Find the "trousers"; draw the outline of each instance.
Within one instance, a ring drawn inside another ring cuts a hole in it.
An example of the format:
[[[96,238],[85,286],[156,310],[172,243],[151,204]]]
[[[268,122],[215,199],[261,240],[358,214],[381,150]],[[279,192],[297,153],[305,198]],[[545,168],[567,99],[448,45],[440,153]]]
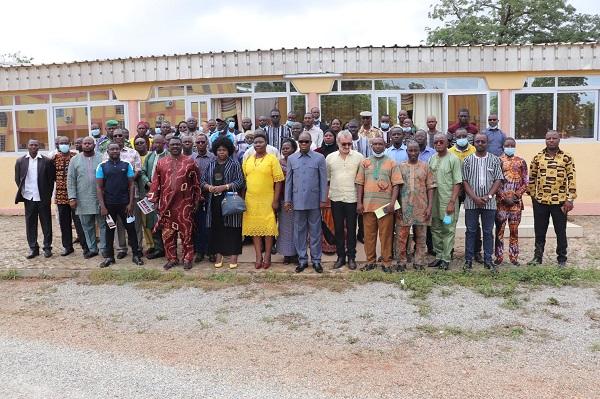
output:
[[[44,237],[43,242],[43,250],[51,250],[52,246],[52,232],[51,209],[51,205],[50,201],[33,201],[25,199],[24,201],[25,211],[26,233],[28,245],[31,250],[39,250],[39,246],[37,242],[38,232],[38,218],[40,223]]]
[[[377,237],[379,234],[379,240],[381,244],[381,254],[384,264],[389,265],[392,260],[392,234],[394,219],[394,213],[390,213],[378,219],[374,212],[363,213],[364,235],[364,247],[367,263],[375,263],[377,260],[376,248],[377,242]]]
[[[484,262],[491,263],[494,243],[493,238],[493,232],[496,210],[494,209],[487,209],[478,208],[474,209],[465,209],[465,223],[466,227],[465,240],[465,261],[472,261],[474,257],[477,237],[478,237],[477,228],[479,224],[479,220],[481,217],[481,228],[483,235],[483,253]]]
[[[436,255],[436,259],[451,262],[451,252],[454,246],[457,214],[455,213],[452,218],[452,222],[448,225],[444,224],[442,220],[434,216],[432,219],[431,229],[433,245],[433,248]]]
[[[336,249],[337,256],[344,259],[347,255],[349,259],[355,259],[356,255],[356,247],[357,237],[356,233],[357,223],[357,212],[356,214],[357,203],[347,203],[339,201],[331,201],[331,206],[334,224],[335,233]]]
[[[63,248],[68,250],[73,248],[73,242],[72,225],[75,224],[76,233],[83,250],[87,251],[88,247],[82,225],[79,218],[69,204],[58,204],[57,207],[58,210],[59,224],[61,232],[61,239]]]
[[[105,233],[106,225],[105,218],[98,214],[87,214],[85,215],[79,215],[85,238],[89,251],[94,252],[100,252],[104,256],[106,249],[106,231]],[[96,227],[97,225],[100,233],[99,242],[97,242],[96,233]]]
[[[546,236],[550,217],[552,217],[553,224],[557,241],[556,253],[558,262],[566,262],[567,258],[567,237],[566,233],[567,221],[567,216],[561,209],[564,203],[551,205],[542,204],[532,199],[534,219],[535,245],[534,254],[535,258],[542,261],[546,240]]]
[[[206,208],[203,203],[198,209],[194,217],[195,221],[194,236],[194,249],[196,253],[204,255],[208,254],[208,241],[209,239],[208,234],[209,230],[206,225],[206,221],[207,217]]]
[[[127,204],[106,204],[107,211],[116,224],[117,220],[121,220],[127,233],[128,243],[132,250],[133,255],[142,256],[141,251],[138,246],[138,242],[135,227],[135,222],[130,223],[126,223],[127,216],[126,211]],[[105,230],[105,240],[106,244],[105,257],[110,258],[114,258],[114,235],[115,229],[111,229],[107,226]]]
[[[414,234],[415,247],[414,264],[417,265],[424,265],[424,258],[426,250],[426,241],[427,225],[414,225],[412,226]],[[407,249],[410,233],[411,226],[398,226],[398,234],[397,245],[399,260],[401,264],[407,264]]]
[[[318,207],[317,209],[301,210],[294,210],[294,243],[300,264],[305,264],[308,262],[307,243],[307,236],[310,240],[310,255],[312,263],[320,263],[322,254],[322,240],[321,236],[322,232],[321,223],[321,211]]]
[[[495,246],[495,256],[498,261],[502,263],[504,256],[504,236],[506,223],[508,223],[510,236],[509,241],[509,258],[511,262],[517,262],[519,253],[518,234],[518,228],[521,221],[521,217],[522,213],[521,210],[515,211],[508,211],[497,209],[495,223],[496,223]]]

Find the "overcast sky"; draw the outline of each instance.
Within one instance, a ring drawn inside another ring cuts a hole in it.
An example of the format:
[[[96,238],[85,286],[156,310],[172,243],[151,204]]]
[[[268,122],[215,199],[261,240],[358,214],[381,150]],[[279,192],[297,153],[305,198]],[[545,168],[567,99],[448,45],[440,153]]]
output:
[[[302,47],[419,45],[424,43],[426,38],[425,27],[433,25],[426,15],[435,0],[381,0],[377,1],[351,0],[230,0],[226,1],[186,0],[106,0],[90,2],[65,0],[39,1],[20,0],[2,3],[2,41],[0,45],[0,54],[17,51],[34,58],[34,63],[45,63],[211,51]],[[598,9],[597,0],[572,0],[572,4],[581,12],[595,13]]]

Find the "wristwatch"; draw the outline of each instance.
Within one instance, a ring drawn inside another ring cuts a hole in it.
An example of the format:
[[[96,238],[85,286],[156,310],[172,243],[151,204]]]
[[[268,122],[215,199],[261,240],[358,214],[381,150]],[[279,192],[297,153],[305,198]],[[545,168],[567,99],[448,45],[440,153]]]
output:
[[[487,196],[490,201],[493,197],[491,194],[488,194]]]

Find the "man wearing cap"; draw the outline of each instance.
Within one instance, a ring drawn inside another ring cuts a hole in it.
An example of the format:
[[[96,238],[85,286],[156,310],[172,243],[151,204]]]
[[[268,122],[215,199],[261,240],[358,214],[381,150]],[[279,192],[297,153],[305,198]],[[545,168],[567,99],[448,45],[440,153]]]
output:
[[[102,153],[106,153],[109,144],[113,139],[113,134],[114,130],[118,127],[118,121],[112,119],[107,121],[106,122],[106,135],[101,136],[97,141],[96,146],[98,151]]]
[[[216,119],[217,125],[217,131],[214,133],[212,133],[209,139],[211,144],[218,138],[222,136],[226,137],[235,145],[235,138],[238,133],[235,127],[235,120],[232,118],[228,118],[226,122],[218,118]],[[225,126],[221,130],[220,126]]]
[[[377,128],[372,126],[372,112],[368,111],[360,111],[361,121],[362,125],[358,133],[360,137],[365,137],[371,139],[377,137],[383,137],[382,132]]]

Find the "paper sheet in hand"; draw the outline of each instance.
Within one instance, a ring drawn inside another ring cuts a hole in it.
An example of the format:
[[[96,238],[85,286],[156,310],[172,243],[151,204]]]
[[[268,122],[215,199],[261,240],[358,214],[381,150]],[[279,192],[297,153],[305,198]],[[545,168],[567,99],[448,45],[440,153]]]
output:
[[[378,219],[379,219],[386,215],[384,208],[388,206],[389,204],[389,203],[375,210],[375,214]],[[394,205],[394,211],[400,209],[400,205],[397,200]]]
[[[145,215],[150,213],[155,210],[155,205],[146,198],[143,198],[143,199],[137,202],[137,204],[140,209]]]

